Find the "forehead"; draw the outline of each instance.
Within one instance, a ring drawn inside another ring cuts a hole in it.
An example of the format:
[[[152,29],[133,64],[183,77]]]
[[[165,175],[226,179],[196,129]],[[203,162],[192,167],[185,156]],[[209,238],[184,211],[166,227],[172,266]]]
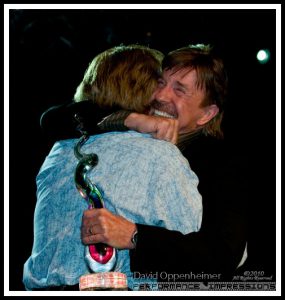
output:
[[[163,77],[168,80],[177,81],[185,85],[190,86],[196,86],[197,80],[197,74],[196,70],[192,69],[182,69],[180,70],[170,69],[168,70],[164,70],[163,73]]]

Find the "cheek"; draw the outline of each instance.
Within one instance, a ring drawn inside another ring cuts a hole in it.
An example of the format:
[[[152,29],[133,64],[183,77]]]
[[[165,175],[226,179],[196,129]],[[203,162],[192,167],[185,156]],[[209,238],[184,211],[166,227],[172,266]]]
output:
[[[159,98],[164,97],[165,92],[165,88],[160,86],[156,86],[156,87],[153,93],[154,98]]]
[[[179,121],[179,128],[182,129],[190,128],[191,129],[196,128],[197,122],[201,116],[201,111],[195,107],[191,106],[189,103],[186,105],[182,105],[176,108],[178,109],[179,115],[178,119]]]
[[[181,128],[186,126],[190,123],[192,122],[193,116],[193,115],[189,106],[182,106],[178,108],[177,109],[178,113],[179,127]]]
[[[160,90],[158,86],[156,86],[156,88],[154,90],[152,95],[154,99],[156,96],[157,96]]]

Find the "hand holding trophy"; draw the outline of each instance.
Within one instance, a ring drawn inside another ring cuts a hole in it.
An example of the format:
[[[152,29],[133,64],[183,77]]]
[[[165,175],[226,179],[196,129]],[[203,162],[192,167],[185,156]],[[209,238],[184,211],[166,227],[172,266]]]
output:
[[[97,244],[85,246],[85,258],[89,267],[93,273],[81,276],[79,286],[80,290],[127,290],[127,280],[125,274],[118,272],[111,272],[116,264],[116,249],[103,243],[99,243]],[[98,189],[90,180],[87,176],[89,171],[90,171],[98,164],[98,157],[95,153],[85,154],[81,153],[81,148],[90,136],[84,131],[82,136],[74,147],[74,153],[79,161],[76,168],[74,177],[76,186],[80,194],[88,203],[88,209],[99,209],[104,207],[103,197]]]

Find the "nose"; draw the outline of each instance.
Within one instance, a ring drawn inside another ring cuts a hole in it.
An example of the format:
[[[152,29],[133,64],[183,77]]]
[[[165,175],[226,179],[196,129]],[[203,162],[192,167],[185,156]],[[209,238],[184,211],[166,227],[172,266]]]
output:
[[[162,87],[158,87],[155,93],[155,99],[159,100],[161,102],[171,102],[173,97],[172,96],[171,90],[169,86],[166,85]]]

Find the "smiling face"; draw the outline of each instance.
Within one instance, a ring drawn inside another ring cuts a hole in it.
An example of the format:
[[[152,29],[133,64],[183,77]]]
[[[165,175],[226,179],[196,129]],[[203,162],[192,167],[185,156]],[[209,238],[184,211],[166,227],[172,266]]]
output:
[[[220,111],[216,105],[203,106],[203,101],[205,97],[205,89],[197,87],[197,75],[195,70],[187,70],[183,69],[176,72],[172,69],[168,70],[165,70],[161,79],[159,78],[158,87],[154,94],[155,99],[152,104],[152,108],[150,114],[168,117],[177,118],[179,125],[179,134],[192,132],[202,127],[213,118]]]

